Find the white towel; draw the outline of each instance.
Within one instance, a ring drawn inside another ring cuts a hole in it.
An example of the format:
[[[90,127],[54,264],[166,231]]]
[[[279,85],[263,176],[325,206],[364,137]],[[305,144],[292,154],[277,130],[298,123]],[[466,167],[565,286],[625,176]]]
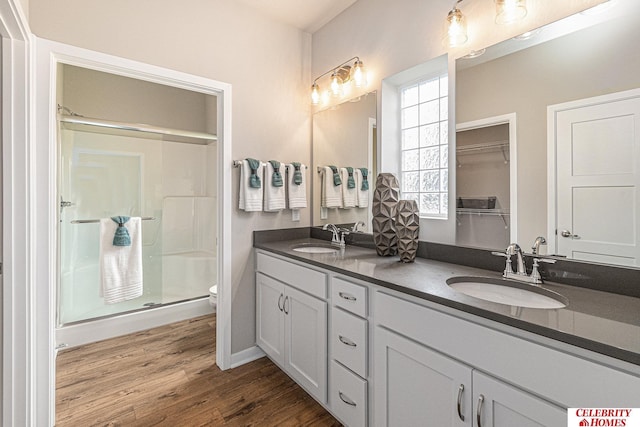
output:
[[[344,183],[339,186],[334,186],[333,176],[333,172],[331,168],[325,165],[321,179],[321,206],[328,208],[340,208],[343,206],[342,201],[342,195],[341,188]]]
[[[141,217],[132,217],[124,225],[128,230],[131,241],[131,246],[113,246],[114,235],[118,225],[110,218],[104,218],[100,220],[100,259],[101,293],[108,305],[140,297],[143,293],[142,241]]]
[[[256,172],[261,181],[261,185],[260,188],[254,188],[249,186],[249,178],[251,174],[251,169],[247,160],[243,160],[241,167],[239,189],[239,208],[248,212],[262,211],[263,207],[263,189],[265,184],[263,177],[263,167],[261,162]]]
[[[280,166],[279,170],[283,178],[282,181],[283,185],[280,187],[274,187],[272,183],[273,175],[275,171],[271,163],[267,161],[266,166],[264,184],[264,212],[275,212],[284,209],[286,204],[286,198],[284,180],[285,171],[284,164],[280,162]]]
[[[340,168],[340,172],[342,183],[342,190],[343,208],[351,208],[356,206],[356,195],[357,191],[356,187],[352,188],[348,188],[348,184],[347,184],[349,176],[347,168]]]
[[[306,166],[303,164],[300,165],[300,171],[302,178],[302,183],[298,185],[294,183],[294,176],[295,168],[292,164],[288,164],[287,167],[288,172],[287,179],[287,191],[288,209],[296,209],[307,208],[306,183]]]
[[[363,178],[362,171],[359,169],[355,169],[354,171],[356,186],[356,206],[362,208],[367,208],[369,203],[369,190],[362,190],[362,186]]]

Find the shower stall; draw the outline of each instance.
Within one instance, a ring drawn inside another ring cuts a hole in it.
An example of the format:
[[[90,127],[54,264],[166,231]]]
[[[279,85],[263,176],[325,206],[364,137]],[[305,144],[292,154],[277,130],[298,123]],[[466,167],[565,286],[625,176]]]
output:
[[[91,335],[91,323],[127,316],[128,322],[136,322],[147,312],[198,301],[200,307],[193,315],[203,314],[211,287],[217,284],[217,147],[215,132],[176,130],[172,128],[134,124],[80,116],[66,107],[58,106],[58,194],[59,206],[58,243],[57,336],[58,347],[68,345],[66,331],[81,325]],[[114,304],[106,304],[101,294],[100,249],[100,219],[114,216],[141,217],[143,296]],[[78,70],[65,69],[65,74],[73,74],[77,85]],[[69,341],[91,342],[91,336]],[[100,78],[95,71],[87,70],[92,79]],[[207,115],[204,107],[212,103],[202,102],[203,116]],[[111,328],[119,322],[109,322],[107,328]],[[206,96],[192,93],[188,96]],[[120,335],[115,329],[113,335]]]

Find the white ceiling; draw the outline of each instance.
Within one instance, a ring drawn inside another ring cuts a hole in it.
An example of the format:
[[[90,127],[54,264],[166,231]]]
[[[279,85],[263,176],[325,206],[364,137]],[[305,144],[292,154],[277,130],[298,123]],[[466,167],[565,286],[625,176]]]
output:
[[[311,33],[315,32],[327,23],[358,0],[238,0],[241,2],[257,9],[263,13],[271,17],[305,31]]]

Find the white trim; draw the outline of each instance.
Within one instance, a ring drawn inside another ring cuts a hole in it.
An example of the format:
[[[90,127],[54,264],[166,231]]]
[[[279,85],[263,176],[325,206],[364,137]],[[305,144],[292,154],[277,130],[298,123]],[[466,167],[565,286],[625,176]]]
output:
[[[557,144],[556,136],[557,120],[557,115],[564,111],[612,102],[640,97],[640,89],[633,89],[625,91],[617,92],[599,96],[591,97],[547,106],[547,219],[547,242],[549,254],[556,254],[557,250],[557,200],[556,196],[557,186],[557,154],[556,150]]]
[[[266,355],[258,346],[254,346],[249,348],[233,354],[231,356],[231,361],[230,368],[234,368],[256,360],[266,356]]]
[[[34,336],[31,319],[33,309],[31,303],[33,280],[32,250],[30,196],[32,192],[31,161],[32,145],[30,139],[30,105],[29,101],[30,81],[30,44],[28,24],[19,4],[14,0],[1,0],[0,5],[0,34],[2,38],[2,139],[1,144],[2,156],[2,248],[3,264],[2,287],[2,382],[0,424],[8,426],[21,426],[38,425],[35,414],[38,402],[34,382],[37,377],[33,356]]]
[[[37,425],[53,425],[55,402],[55,368],[54,357],[55,295],[57,272],[56,255],[57,251],[56,220],[57,216],[56,187],[57,178],[56,169],[56,81],[57,65],[63,63],[212,95],[218,96],[218,132],[219,194],[218,219],[219,243],[218,267],[219,274],[217,329],[217,361],[221,369],[226,369],[230,366],[231,272],[230,236],[231,214],[231,85],[209,79],[42,39],[34,38],[36,47],[33,60],[36,67],[34,77],[35,87],[33,101],[35,112],[36,137],[34,141],[35,165],[37,171],[35,196],[32,211],[35,217],[38,241],[34,251],[36,257],[37,289],[34,295],[35,342],[30,354],[35,360],[38,370],[36,389],[44,396],[49,398],[40,400],[37,408],[41,418]]]
[[[518,230],[518,214],[517,191],[517,144],[516,113],[509,113],[503,115],[485,118],[473,121],[456,124],[456,131],[463,131],[503,124],[509,124],[509,148],[510,190],[510,242],[517,242]]]
[[[55,334],[56,342],[56,348],[63,346],[69,348],[128,334],[133,333],[200,316],[214,313],[214,309],[209,303],[208,297],[200,300],[186,302],[133,313],[126,314],[63,327],[56,330]]]

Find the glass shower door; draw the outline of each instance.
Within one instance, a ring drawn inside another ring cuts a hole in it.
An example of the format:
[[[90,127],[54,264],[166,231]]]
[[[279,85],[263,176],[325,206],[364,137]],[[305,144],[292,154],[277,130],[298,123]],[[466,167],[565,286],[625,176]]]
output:
[[[82,222],[119,215],[142,216],[144,153],[118,150],[111,139],[119,137],[62,130],[60,194],[61,198],[60,233],[60,270],[58,324],[61,325],[144,307],[144,299],[151,296],[145,281],[145,294],[141,298],[110,305],[105,304],[100,292],[99,249],[99,222]],[[149,258],[148,246],[143,246],[143,258]]]

